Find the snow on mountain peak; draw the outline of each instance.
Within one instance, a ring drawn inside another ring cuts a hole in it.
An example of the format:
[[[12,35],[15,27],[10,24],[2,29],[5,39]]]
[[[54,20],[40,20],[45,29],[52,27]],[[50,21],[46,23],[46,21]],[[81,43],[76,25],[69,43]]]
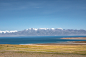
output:
[[[45,30],[50,29],[48,30],[52,29],[50,30],[55,30],[55,28],[28,28],[30,29],[26,29],[26,31],[29,30],[33,29],[33,30],[37,31],[38,29]],[[59,29],[64,30],[61,28],[56,28]]]
[[[61,28],[56,28],[59,29],[64,30]]]
[[[34,28],[32,29],[37,31],[39,29],[36,28]]]
[[[7,31],[0,31],[0,33],[8,33],[17,32],[17,30],[13,31],[9,31],[5,30]]]
[[[56,28],[51,28],[53,30]]]
[[[40,28],[38,29],[46,30],[49,28]]]
[[[28,30],[27,28],[26,31]]]

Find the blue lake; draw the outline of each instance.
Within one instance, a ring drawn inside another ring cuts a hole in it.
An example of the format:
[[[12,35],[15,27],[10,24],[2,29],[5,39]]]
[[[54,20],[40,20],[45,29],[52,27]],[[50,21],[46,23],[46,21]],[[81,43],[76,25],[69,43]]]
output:
[[[71,39],[73,40],[69,39],[59,39],[61,38],[74,37],[86,37],[86,36],[24,36],[20,37],[0,37],[0,44],[31,44],[44,43],[60,43],[70,41],[86,41],[86,40],[79,40]]]

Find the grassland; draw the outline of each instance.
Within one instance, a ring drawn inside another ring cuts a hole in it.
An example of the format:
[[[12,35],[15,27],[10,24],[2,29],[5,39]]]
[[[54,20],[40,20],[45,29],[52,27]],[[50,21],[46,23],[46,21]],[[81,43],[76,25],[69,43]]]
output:
[[[0,45],[0,52],[5,51],[10,51],[23,52],[36,52],[45,53],[49,53],[62,54],[77,54],[86,55],[86,45],[13,45],[7,44],[3,45],[4,44]]]

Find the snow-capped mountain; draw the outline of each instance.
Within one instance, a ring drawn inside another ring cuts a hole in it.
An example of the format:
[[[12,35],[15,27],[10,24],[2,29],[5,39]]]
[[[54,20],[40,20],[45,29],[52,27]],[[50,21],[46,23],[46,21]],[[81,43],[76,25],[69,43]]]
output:
[[[0,36],[75,36],[75,35],[79,36],[83,35],[81,36],[86,36],[86,30],[79,30],[69,29],[55,28],[28,28],[30,29],[26,29],[21,31],[0,31]]]
[[[9,31],[5,30],[7,31],[0,31],[0,33],[10,33],[17,32],[17,30],[13,31]]]
[[[35,30],[37,30],[35,31],[40,30],[54,30],[56,29],[54,28],[30,28],[25,30],[32,30],[30,29]],[[55,28],[57,29],[59,29],[64,30],[62,28]]]

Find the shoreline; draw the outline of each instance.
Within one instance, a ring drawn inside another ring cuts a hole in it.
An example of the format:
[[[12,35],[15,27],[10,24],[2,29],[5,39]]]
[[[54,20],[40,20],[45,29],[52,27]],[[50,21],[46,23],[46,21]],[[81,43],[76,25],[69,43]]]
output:
[[[71,42],[60,43],[52,43],[40,44],[32,44],[35,45],[86,45],[86,42],[85,44],[82,40],[83,43],[81,43],[77,41],[73,41]]]
[[[21,45],[86,45],[86,41],[68,41],[68,42],[56,43],[44,43],[32,44],[18,44]]]
[[[59,38],[62,39],[75,39],[82,40],[86,40],[86,37],[70,37],[68,38]]]

